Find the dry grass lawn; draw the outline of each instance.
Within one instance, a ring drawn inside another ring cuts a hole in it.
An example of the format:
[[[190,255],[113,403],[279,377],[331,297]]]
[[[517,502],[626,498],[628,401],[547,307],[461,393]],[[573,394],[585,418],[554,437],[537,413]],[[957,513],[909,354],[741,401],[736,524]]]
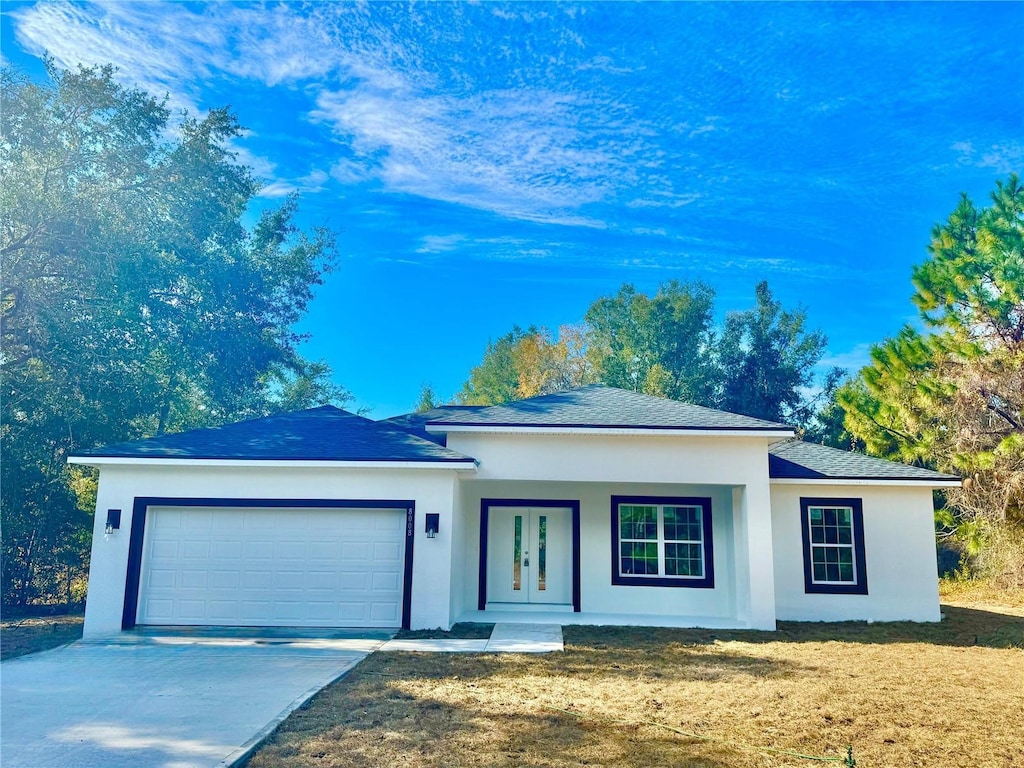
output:
[[[0,624],[0,659],[7,659],[56,647],[73,642],[82,637],[83,615],[79,614],[58,616],[32,617],[4,620]]]
[[[841,758],[850,743],[859,768],[916,766],[1020,768],[1024,761],[1024,609],[983,610],[946,605],[942,624],[782,624],[776,633],[621,628],[565,627],[566,653],[541,655],[375,654],[290,717],[252,759],[249,768],[296,768],[300,766],[504,766],[763,767],[828,765],[754,747]]]

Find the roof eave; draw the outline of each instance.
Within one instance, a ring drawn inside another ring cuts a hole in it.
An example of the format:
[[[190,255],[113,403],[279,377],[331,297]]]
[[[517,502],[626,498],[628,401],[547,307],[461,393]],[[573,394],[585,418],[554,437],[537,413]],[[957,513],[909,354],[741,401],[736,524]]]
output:
[[[781,485],[862,485],[918,487],[933,488],[950,488],[961,487],[963,481],[953,478],[917,478],[843,477],[799,478],[784,478],[770,477],[770,483]]]
[[[66,460],[70,464],[98,467],[111,465],[130,466],[190,466],[213,467],[250,467],[271,468],[275,467],[300,468],[348,468],[415,469],[475,471],[478,463],[472,458],[457,459],[381,460],[328,460],[306,459],[254,459],[199,457],[136,457],[114,456],[71,456]]]
[[[725,436],[781,438],[794,437],[795,431],[786,428],[734,427],[709,428],[687,427],[569,425],[479,424],[435,423],[426,423],[425,430],[429,433],[459,433],[554,434],[643,435]]]

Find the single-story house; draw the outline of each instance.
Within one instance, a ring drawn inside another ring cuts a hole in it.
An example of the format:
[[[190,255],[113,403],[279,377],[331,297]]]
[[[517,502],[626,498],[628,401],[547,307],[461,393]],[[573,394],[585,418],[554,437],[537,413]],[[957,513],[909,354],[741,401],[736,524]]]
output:
[[[85,635],[109,635],[140,625],[176,625],[447,628],[457,621],[521,621],[774,629],[778,620],[939,620],[932,489],[959,485],[959,478],[797,440],[790,426],[604,386],[591,386],[490,407],[446,407],[378,422],[329,406],[116,445],[76,455],[69,461],[100,468]]]

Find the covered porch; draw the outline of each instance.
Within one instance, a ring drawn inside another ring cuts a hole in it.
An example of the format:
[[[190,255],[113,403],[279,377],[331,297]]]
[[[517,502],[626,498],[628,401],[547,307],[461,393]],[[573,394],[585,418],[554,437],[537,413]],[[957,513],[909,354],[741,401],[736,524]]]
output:
[[[755,506],[749,500],[762,495],[746,486],[705,483],[650,483],[465,479],[458,483],[453,534],[451,621],[456,622],[566,624],[775,629],[769,510],[767,503]],[[769,595],[768,601],[751,599],[757,593]]]

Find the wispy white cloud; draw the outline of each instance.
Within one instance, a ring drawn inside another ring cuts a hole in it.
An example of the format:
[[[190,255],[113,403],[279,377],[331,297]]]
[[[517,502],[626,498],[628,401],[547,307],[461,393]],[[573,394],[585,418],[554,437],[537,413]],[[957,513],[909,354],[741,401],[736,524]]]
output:
[[[676,194],[664,192],[653,192],[649,197],[633,199],[625,203],[627,208],[681,208],[699,200],[705,195],[698,193],[690,193]]]
[[[316,169],[304,176],[292,179],[277,179],[267,184],[259,191],[258,196],[264,198],[278,198],[285,197],[291,194],[300,193],[304,195],[314,194],[323,191],[330,177],[325,171]]]
[[[156,93],[168,93],[173,107],[199,112],[203,83],[243,78],[267,86],[302,85],[312,98],[311,117],[330,126],[352,151],[335,160],[329,173],[345,185],[376,179],[385,189],[497,213],[507,217],[567,226],[604,227],[602,220],[580,212],[584,206],[612,200],[622,187],[637,181],[633,162],[643,151],[643,130],[618,103],[571,86],[479,89],[439,88],[440,78],[452,73],[425,59],[414,37],[398,35],[381,6],[329,4],[302,9],[284,5],[270,7],[215,4],[200,7],[161,3],[132,4],[104,0],[86,4],[44,3],[14,11],[18,41],[37,55],[49,51],[61,67],[114,62],[122,79]],[[270,182],[263,194],[278,195],[298,185],[274,177],[272,165],[240,151],[240,158]],[[508,8],[516,19],[547,20],[551,14],[540,8]],[[576,48],[586,45],[579,33],[564,29],[563,44]],[[607,71],[615,66],[605,55],[591,62]]]
[[[953,142],[949,149],[954,153],[956,161],[959,165],[992,170],[1001,175],[1013,172],[1019,172],[1024,165],[1024,142],[1010,140],[991,144],[979,148],[975,142],[967,140]]]
[[[574,226],[603,226],[603,222],[574,213],[584,206],[611,198],[615,192],[616,169],[628,176],[625,158],[614,155],[609,146],[589,144],[579,118],[593,108],[580,95],[543,91],[494,91],[463,96],[425,94],[409,83],[398,83],[394,88],[382,89],[364,84],[352,89],[320,92],[312,118],[326,123],[370,165],[388,189],[480,209],[515,218]]]
[[[450,235],[428,235],[421,238],[421,244],[416,250],[417,253],[427,254],[448,252],[456,250],[460,244],[466,239],[464,235],[458,234]]]
[[[334,163],[331,167],[329,175],[343,185],[355,184],[364,181],[370,176],[371,170],[367,163],[360,163],[347,158],[342,158]]]

